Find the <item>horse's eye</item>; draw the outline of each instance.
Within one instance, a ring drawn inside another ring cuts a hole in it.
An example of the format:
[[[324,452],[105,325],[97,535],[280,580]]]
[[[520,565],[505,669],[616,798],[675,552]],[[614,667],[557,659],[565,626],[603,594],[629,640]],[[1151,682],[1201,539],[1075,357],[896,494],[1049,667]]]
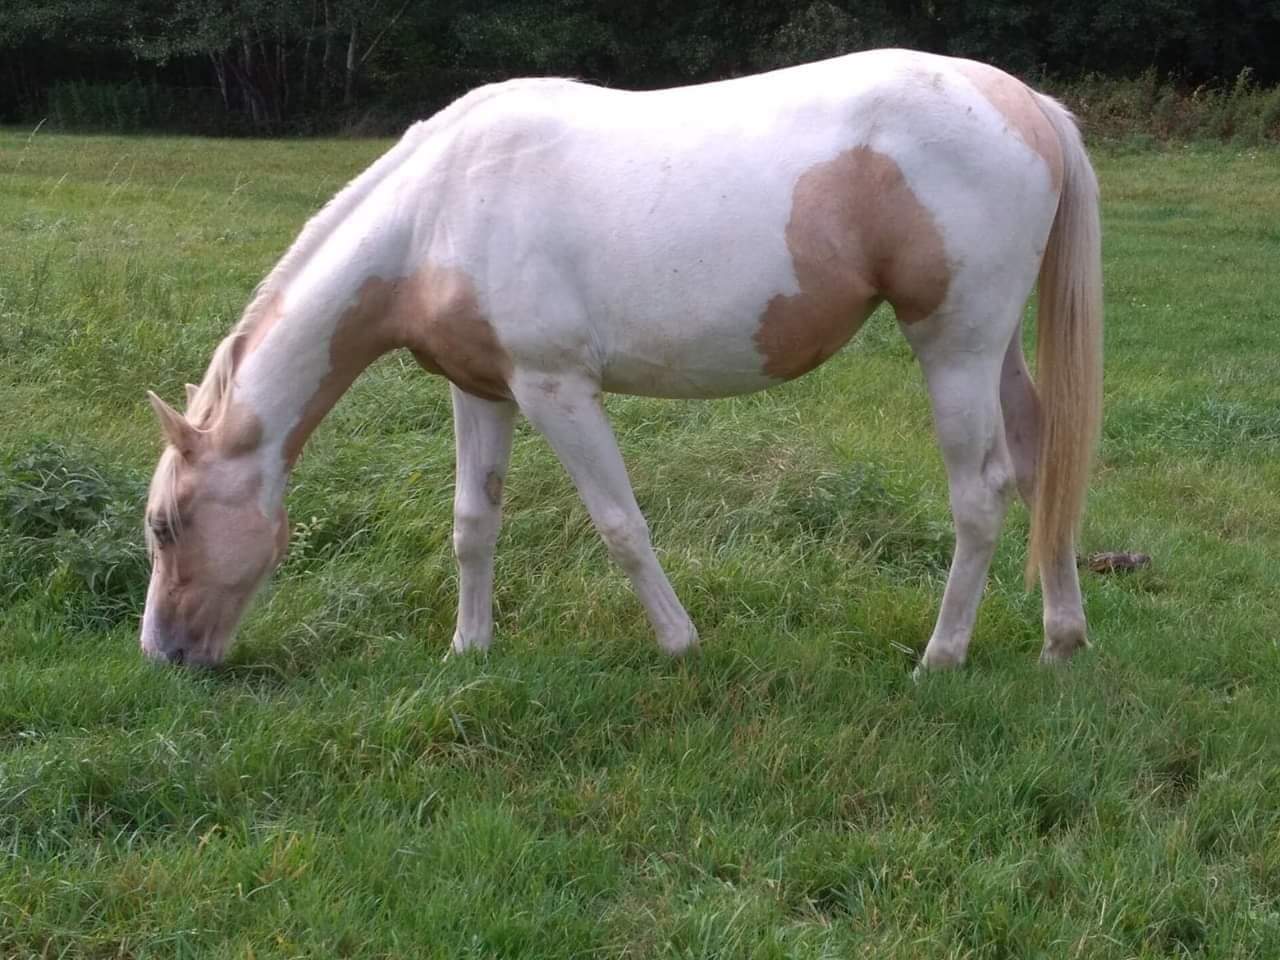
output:
[[[150,522],[150,526],[152,534],[157,544],[161,546],[167,546],[172,544],[175,540],[175,534],[171,526],[168,521],[162,518],[153,518]]]

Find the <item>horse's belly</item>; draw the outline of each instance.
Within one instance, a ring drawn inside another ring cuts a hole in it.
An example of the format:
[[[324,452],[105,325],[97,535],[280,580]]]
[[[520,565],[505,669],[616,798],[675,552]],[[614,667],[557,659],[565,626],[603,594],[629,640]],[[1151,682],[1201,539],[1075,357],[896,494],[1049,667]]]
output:
[[[602,386],[612,392],[675,398],[720,397],[753,392],[805,374],[830,358],[856,333],[877,302],[869,292],[858,291],[854,296],[816,306],[801,295],[774,294],[753,307],[725,316],[708,318],[693,312],[658,321],[620,325],[623,334],[614,339],[602,371]]]
[[[673,398],[696,398],[719,397],[758,391],[780,381],[764,373],[762,358],[749,333],[742,336],[720,336],[708,332],[639,337],[614,350],[606,360],[602,374],[602,386],[609,392]]]

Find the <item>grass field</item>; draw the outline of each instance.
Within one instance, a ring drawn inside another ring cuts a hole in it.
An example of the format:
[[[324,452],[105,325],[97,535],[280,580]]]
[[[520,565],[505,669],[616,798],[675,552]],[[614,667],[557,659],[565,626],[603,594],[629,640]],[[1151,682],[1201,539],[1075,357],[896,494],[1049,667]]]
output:
[[[371,141],[244,142],[0,134],[0,957],[1090,958],[1280,957],[1280,154],[1213,147],[1097,155],[1105,196],[1108,348],[1105,439],[1081,549],[1147,551],[1154,568],[1128,577],[1085,578],[1095,648],[1064,670],[1038,669],[1039,599],[1021,588],[1027,514],[1011,511],[966,671],[910,682],[909,671],[933,624],[951,541],[945,487],[919,374],[891,320],[879,314],[844,354],[808,378],[765,395],[702,404],[611,398],[610,405],[659,553],[704,637],[700,655],[673,663],[656,652],[642,614],[546,447],[524,427],[517,435],[498,570],[498,640],[490,656],[442,659],[452,628],[455,582],[449,546],[452,455],[447,388],[398,356],[377,363],[317,433],[298,468],[288,506],[298,527],[292,554],[254,610],[227,669],[206,675],[145,665],[136,648],[136,619],[146,575],[140,501],[160,444],[144,389],[177,402],[262,276],[312,211],[385,146]]]

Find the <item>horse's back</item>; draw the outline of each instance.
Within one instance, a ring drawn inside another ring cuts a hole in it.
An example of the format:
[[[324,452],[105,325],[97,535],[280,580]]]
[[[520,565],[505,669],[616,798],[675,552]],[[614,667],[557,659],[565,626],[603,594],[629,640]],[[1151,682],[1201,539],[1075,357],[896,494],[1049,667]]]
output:
[[[615,151],[643,159],[674,154],[709,167],[720,155],[749,160],[760,146],[785,165],[792,153],[803,164],[805,151],[873,139],[902,151],[927,138],[936,147],[986,144],[1010,134],[1053,170],[1062,164],[1048,124],[1039,114],[1029,89],[1013,76],[983,63],[906,50],[875,50],[713,83],[646,91],[627,91],[559,78],[525,78],[489,85],[468,94],[436,117],[448,115],[469,150],[508,146],[486,162],[506,161],[518,166],[522,154],[558,150],[575,164],[605,159]]]

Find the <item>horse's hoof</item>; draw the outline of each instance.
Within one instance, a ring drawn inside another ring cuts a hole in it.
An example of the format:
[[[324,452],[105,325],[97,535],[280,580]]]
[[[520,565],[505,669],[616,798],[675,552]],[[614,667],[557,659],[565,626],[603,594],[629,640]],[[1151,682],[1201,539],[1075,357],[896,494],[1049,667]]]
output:
[[[913,670],[911,676],[913,681],[918,683],[931,673],[958,670],[964,666],[964,659],[950,660],[936,660],[923,658]]]
[[[962,648],[958,651],[950,650],[943,646],[937,646],[930,644],[926,649],[919,662],[912,674],[914,680],[920,680],[925,673],[959,669],[964,665],[967,651]]]
[[[1086,639],[1072,645],[1058,646],[1046,643],[1041,652],[1039,659],[1040,665],[1053,666],[1066,664],[1081,650],[1088,649],[1091,645]]]
[[[695,650],[699,643],[699,635],[691,621],[686,623],[685,628],[665,636],[659,636],[658,643],[664,652],[673,657],[681,657]]]
[[[449,651],[445,656],[456,654],[460,655],[474,652],[483,653],[489,649],[491,638],[466,637],[459,631],[455,630]]]
[[[1067,622],[1047,623],[1045,629],[1045,641],[1039,659],[1041,664],[1050,665],[1068,662],[1078,652],[1090,646],[1087,636],[1087,628],[1083,621],[1072,620]]]

